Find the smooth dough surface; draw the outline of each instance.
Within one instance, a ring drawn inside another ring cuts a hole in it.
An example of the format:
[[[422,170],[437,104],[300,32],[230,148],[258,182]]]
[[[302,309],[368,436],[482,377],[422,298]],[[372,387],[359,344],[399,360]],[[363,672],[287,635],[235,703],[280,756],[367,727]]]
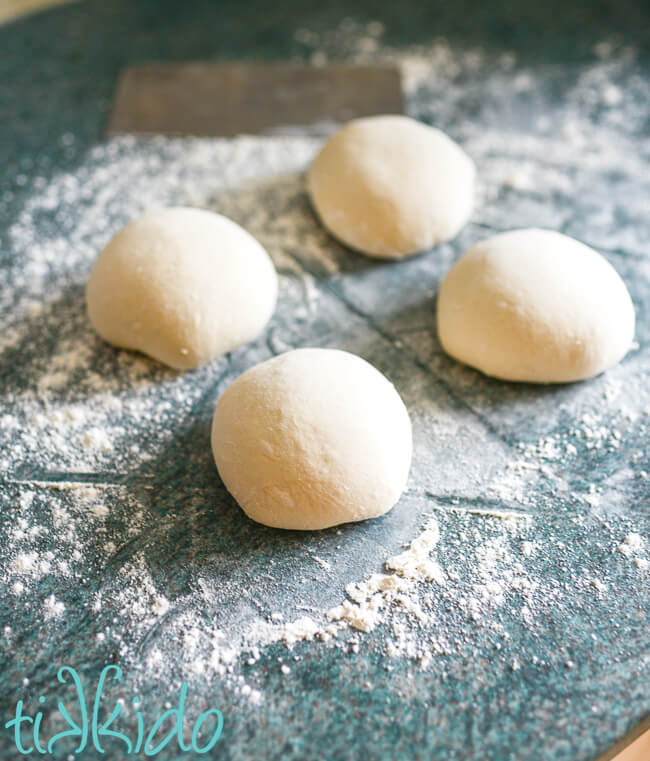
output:
[[[119,347],[138,350],[176,369],[193,368],[210,361],[257,336],[271,317],[277,297],[277,275],[268,254],[250,234],[226,217],[204,210],[178,207],[149,213],[132,222],[116,234],[99,256],[92,269],[86,291],[88,314],[95,329],[105,340]]]
[[[473,201],[475,170],[473,162],[461,148],[441,131],[404,116],[379,116],[353,120],[329,139],[314,160],[308,175],[308,189],[315,209],[322,222],[332,235],[350,247],[369,255],[382,258],[400,258],[424,251],[455,236],[470,216]]]
[[[501,234],[479,243],[464,254],[447,275],[440,289],[437,308],[439,337],[444,350],[457,359],[491,376],[507,380],[548,383],[577,381],[597,375],[621,360],[633,343],[635,321],[634,308],[625,284],[611,265],[593,249],[565,235],[543,229],[524,229]]]
[[[411,423],[406,409],[394,386],[374,367],[356,355],[332,349],[298,349],[275,357],[246,371],[227,389],[216,406],[212,430],[212,447],[217,468],[226,487],[250,518],[265,525],[287,529],[312,530],[375,517],[388,511],[396,503],[406,485],[412,454]]]

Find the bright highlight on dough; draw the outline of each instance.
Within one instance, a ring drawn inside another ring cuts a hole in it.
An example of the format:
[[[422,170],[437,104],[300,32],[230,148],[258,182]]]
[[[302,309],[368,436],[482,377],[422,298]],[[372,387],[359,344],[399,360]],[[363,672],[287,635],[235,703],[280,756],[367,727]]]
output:
[[[308,173],[308,189],[315,209],[322,222],[332,235],[350,247],[374,257],[398,259],[424,251],[455,236],[469,218],[473,201],[475,170],[473,162],[461,148],[441,131],[404,116],[380,116],[353,120],[330,138],[316,157]]]
[[[223,394],[216,407],[212,430],[212,447],[217,468],[226,487],[250,518],[265,525],[287,529],[311,530],[376,517],[388,511],[396,503],[407,483],[412,451],[411,423],[405,406],[392,384],[374,367],[356,355],[332,349],[298,349],[275,357],[246,371]]]
[[[447,275],[440,289],[437,308],[439,337],[445,352],[488,375],[507,380],[550,383],[577,381],[597,375],[620,361],[630,348],[634,337],[635,318],[633,305],[625,285],[613,267],[597,252],[572,238],[550,230],[524,229],[498,235],[478,244],[466,252]]]
[[[263,329],[273,313],[277,295],[277,275],[268,254],[250,234],[229,219],[209,211],[187,208],[169,208],[147,214],[127,225],[110,241],[93,266],[86,292],[88,313],[95,330],[108,342],[124,348],[138,350],[172,367],[179,369],[195,368],[255,338]]]

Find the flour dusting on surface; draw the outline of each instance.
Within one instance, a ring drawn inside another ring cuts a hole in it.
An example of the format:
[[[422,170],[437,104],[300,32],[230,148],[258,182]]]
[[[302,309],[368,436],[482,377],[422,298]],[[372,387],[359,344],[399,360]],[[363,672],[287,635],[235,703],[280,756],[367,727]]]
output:
[[[506,389],[448,360],[436,343],[432,301],[436,284],[465,244],[514,224],[555,227],[601,249],[633,283],[638,300],[650,277],[634,219],[647,218],[648,178],[641,170],[638,131],[650,96],[650,84],[635,75],[634,52],[603,43],[596,62],[581,68],[569,82],[561,72],[520,67],[513,55],[458,48],[446,42],[399,51],[382,44],[382,24],[346,24],[327,37],[300,30],[295,37],[315,66],[340,57],[360,62],[395,62],[402,70],[410,113],[450,132],[477,162],[481,181],[473,220],[457,242],[402,266],[417,285],[428,278],[427,291],[391,314],[375,315],[354,283],[381,270],[366,270],[319,227],[305,195],[303,173],[322,141],[311,134],[221,139],[116,138],[80,156],[76,169],[48,178],[35,172],[19,184],[30,189],[25,203],[11,217],[6,237],[12,257],[0,275],[0,361],[17,372],[4,375],[0,415],[0,467],[6,552],[0,559],[0,583],[6,594],[50,627],[63,626],[71,608],[61,598],[78,585],[87,585],[96,645],[134,664],[145,664],[148,678],[221,678],[253,706],[265,698],[249,671],[271,645],[282,647],[280,673],[288,679],[301,647],[335,647],[347,654],[378,645],[389,669],[393,658],[410,658],[423,670],[450,653],[465,652],[479,631],[516,670],[536,656],[511,651],[507,620],[533,631],[539,620],[579,596],[592,606],[616,593],[616,577],[633,586],[648,583],[649,545],[641,515],[620,502],[622,485],[647,498],[650,393],[642,375],[633,375],[636,354],[603,378],[559,390],[553,405],[543,405],[531,391]],[[209,540],[218,531],[202,491],[186,475],[208,473],[201,485],[217,478],[208,454],[207,410],[250,357],[246,349],[190,374],[180,375],[138,355],[109,348],[92,332],[85,315],[83,289],[93,258],[121,226],[144,211],[172,204],[196,206],[226,214],[249,230],[267,248],[280,273],[282,306],[255,351],[273,354],[305,343],[334,344],[354,320],[411,368],[411,383],[419,372],[430,399],[414,384],[412,414],[417,442],[411,487],[400,510],[416,510],[419,519],[385,543],[370,536],[356,559],[349,549],[356,535],[347,530],[296,542],[252,529],[239,557],[226,554]],[[627,201],[625,226],[612,224],[620,210],[590,196],[590,186],[602,171],[617,172]],[[529,100],[542,97],[555,76],[565,89],[564,106],[532,126],[522,124]],[[492,454],[483,470],[456,467],[479,433]],[[172,589],[156,547],[167,541],[183,573]],[[622,448],[629,452],[629,467],[607,472],[607,458]],[[0,214],[13,210],[17,188],[0,195]],[[157,511],[158,495],[174,495],[179,509]],[[265,557],[260,578],[245,577],[247,564]],[[479,114],[468,115],[478,90],[489,93]],[[576,546],[566,546],[557,525],[570,524]],[[426,454],[440,440],[451,453],[448,463],[442,450]],[[343,322],[334,310],[339,298],[348,308]],[[447,409],[429,388],[445,389]],[[581,214],[567,199],[583,198]],[[524,430],[521,440],[512,440],[511,430]],[[3,647],[16,633],[7,626]],[[506,129],[500,115],[511,113]]]

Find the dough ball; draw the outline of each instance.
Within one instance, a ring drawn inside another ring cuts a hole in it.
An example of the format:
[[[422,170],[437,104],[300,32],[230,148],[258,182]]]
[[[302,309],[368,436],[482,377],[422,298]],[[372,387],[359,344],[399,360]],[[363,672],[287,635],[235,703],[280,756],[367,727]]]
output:
[[[468,219],[472,208],[475,173],[474,164],[461,148],[442,132],[405,116],[381,116],[353,120],[328,140],[313,162],[308,175],[308,189],[317,214],[331,234],[350,247],[368,255],[383,258],[402,258],[428,249],[455,236]]]
[[[407,410],[393,385],[375,368],[359,357],[343,351],[326,349],[298,349],[275,357],[246,371],[225,392],[216,406],[212,430],[212,448],[219,473],[227,488],[250,518],[265,525],[287,529],[310,530],[376,517],[390,510],[406,486],[412,453],[411,425]]]
[[[273,313],[277,295],[277,278],[273,264],[264,249],[249,233],[227,218],[204,210],[185,208],[170,208],[147,214],[127,225],[110,241],[93,266],[86,292],[88,313],[95,330],[107,341],[117,346],[140,351],[176,369],[193,368],[210,361],[257,336],[263,329]]]
[[[634,309],[626,286],[611,265],[596,251],[565,235],[543,229],[524,229],[501,234],[484,241],[467,251],[449,272],[442,284],[438,299],[438,331],[442,346],[451,356],[492,376],[506,380],[548,383],[578,381],[598,374],[617,363],[630,348],[634,335]]]

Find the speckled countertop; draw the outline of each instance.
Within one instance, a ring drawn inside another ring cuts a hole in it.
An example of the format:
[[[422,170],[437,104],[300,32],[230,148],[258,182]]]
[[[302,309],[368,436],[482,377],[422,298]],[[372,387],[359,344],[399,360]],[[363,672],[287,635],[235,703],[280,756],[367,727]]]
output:
[[[591,761],[650,713],[650,466],[647,443],[650,430],[649,77],[647,12],[637,3],[605,3],[591,13],[583,3],[526,4],[517,10],[468,3],[460,7],[415,3],[377,10],[369,3],[330,3],[319,9],[295,1],[272,11],[260,4],[90,1],[0,26],[0,311],[3,329],[0,338],[0,717],[8,722],[20,698],[33,714],[42,694],[45,738],[58,726],[57,699],[73,701],[70,687],[55,681],[59,666],[73,666],[91,692],[105,664],[120,664],[124,678],[106,686],[105,706],[125,701],[119,727],[134,736],[137,718],[130,699],[137,694],[147,727],[187,682],[187,721],[213,706],[223,712],[223,734],[209,757],[228,759],[415,759],[479,761]],[[300,136],[222,140],[101,138],[117,73],[128,63],[213,57],[394,61],[403,71],[409,113],[449,132],[476,160],[481,181],[473,220],[453,242],[405,262],[380,264],[347,251],[321,231],[305,197],[302,174],[320,141]],[[382,519],[311,534],[273,531],[247,521],[217,477],[207,442],[211,415],[217,396],[243,369],[289,347],[332,346],[360,353],[390,377],[411,409],[416,447],[409,488],[398,506]],[[547,388],[500,383],[458,365],[442,354],[435,332],[435,293],[442,277],[465,247],[497,230],[534,225],[556,228],[599,249],[625,278],[637,309],[637,345],[617,368],[587,383]],[[265,243],[281,275],[281,298],[267,335],[207,368],[181,375],[105,345],[91,333],[84,314],[83,284],[94,255],[118,227],[146,207],[179,202],[218,210],[236,219]],[[345,585],[366,580],[434,521],[441,535],[431,554],[442,576],[409,581],[402,599],[385,599],[378,625],[367,633],[350,626],[327,638],[327,612],[346,598]],[[323,635],[292,643],[293,622],[307,617]],[[7,729],[0,734],[3,759],[17,754]],[[68,759],[75,745],[59,743],[51,757]],[[172,743],[158,758],[189,758]],[[126,758],[124,744],[114,742],[109,758]]]

